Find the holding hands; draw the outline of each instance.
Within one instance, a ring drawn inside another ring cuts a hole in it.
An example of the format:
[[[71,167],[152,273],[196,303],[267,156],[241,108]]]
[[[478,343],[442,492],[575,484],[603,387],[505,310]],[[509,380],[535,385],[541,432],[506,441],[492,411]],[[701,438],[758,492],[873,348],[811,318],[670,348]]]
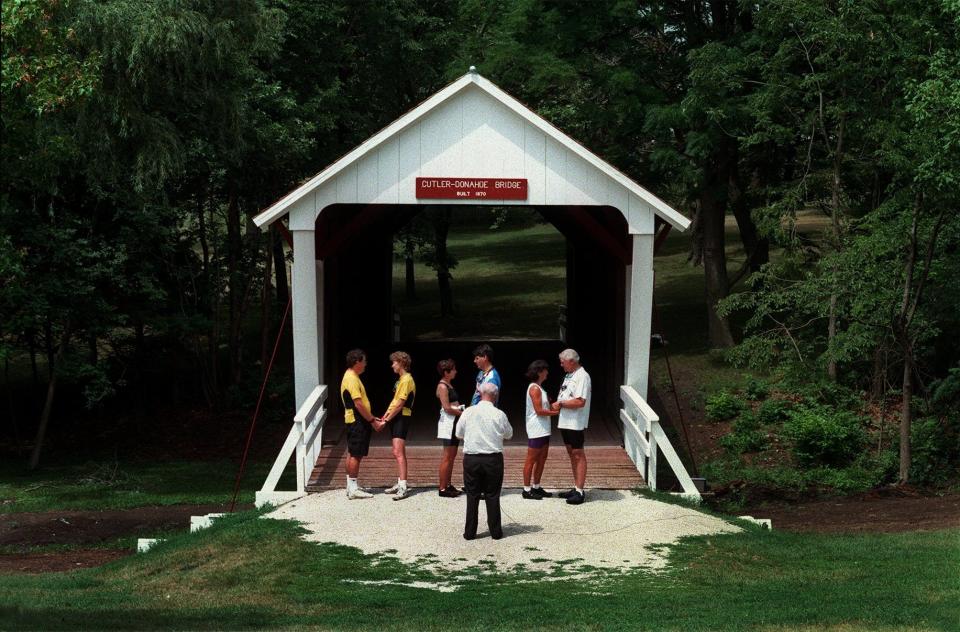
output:
[[[371,424],[376,432],[379,432],[385,427],[386,423],[381,417],[374,417]]]

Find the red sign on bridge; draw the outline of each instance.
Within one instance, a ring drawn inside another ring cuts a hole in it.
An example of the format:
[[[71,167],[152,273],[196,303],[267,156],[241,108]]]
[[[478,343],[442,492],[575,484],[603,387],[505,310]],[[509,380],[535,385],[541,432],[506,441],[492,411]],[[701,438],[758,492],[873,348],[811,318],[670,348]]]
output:
[[[416,182],[416,199],[480,199],[503,200],[527,200],[528,179],[474,178],[451,178],[417,177]]]

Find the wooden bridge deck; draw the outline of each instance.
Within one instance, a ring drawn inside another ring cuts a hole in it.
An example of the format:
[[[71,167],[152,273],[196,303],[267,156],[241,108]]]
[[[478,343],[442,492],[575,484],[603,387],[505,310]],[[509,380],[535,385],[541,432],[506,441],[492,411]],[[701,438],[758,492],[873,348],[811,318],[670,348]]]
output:
[[[586,451],[588,464],[587,487],[603,489],[631,489],[644,485],[643,479],[621,446],[612,445],[587,446]],[[345,488],[346,441],[323,447],[306,489],[311,492]],[[440,445],[408,445],[406,449],[408,468],[408,484],[412,487],[436,487],[441,451]],[[374,488],[391,486],[397,479],[396,462],[388,445],[372,445],[368,456],[362,460],[359,479],[361,486]],[[560,488],[567,489],[573,485],[569,458],[563,445],[551,445],[541,484],[548,489]],[[506,445],[504,452],[505,463],[504,488],[522,487],[522,473],[526,452],[526,445]],[[453,471],[453,485],[462,486],[462,463],[463,453],[460,449]]]

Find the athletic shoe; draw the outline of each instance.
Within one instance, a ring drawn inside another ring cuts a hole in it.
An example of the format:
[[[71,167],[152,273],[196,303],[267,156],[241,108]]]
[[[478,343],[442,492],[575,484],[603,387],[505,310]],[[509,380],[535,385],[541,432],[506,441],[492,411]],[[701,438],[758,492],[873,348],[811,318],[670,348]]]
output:
[[[404,486],[398,488],[393,498],[394,501],[398,501],[409,497],[410,493],[409,489]]]
[[[574,494],[570,495],[566,500],[567,504],[576,505],[582,504],[585,500],[585,494],[580,492],[574,491]]]
[[[549,492],[542,488],[532,488],[532,493],[542,498],[550,498],[554,496],[554,494]]]
[[[371,498],[374,496],[370,493],[358,488],[352,491],[348,491],[347,494],[348,499],[360,499]]]
[[[384,490],[385,495],[386,494],[394,494],[398,492],[400,488],[399,484],[394,484],[394,485]]]
[[[529,492],[525,490],[521,494],[523,499],[541,500],[542,498],[541,496],[535,493],[535,489]]]
[[[440,497],[455,498],[459,496],[461,492],[454,487],[450,486],[437,492]]]
[[[577,493],[576,489],[572,487],[572,489],[562,492],[558,492],[556,495],[560,498],[564,498],[564,499],[568,498]]]

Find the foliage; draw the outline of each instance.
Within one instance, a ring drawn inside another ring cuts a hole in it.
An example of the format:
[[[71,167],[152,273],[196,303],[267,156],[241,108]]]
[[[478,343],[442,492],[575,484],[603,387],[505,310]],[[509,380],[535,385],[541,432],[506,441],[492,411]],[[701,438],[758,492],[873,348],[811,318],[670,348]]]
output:
[[[745,407],[745,403],[737,396],[726,391],[722,391],[706,398],[705,411],[708,419],[715,421],[723,421],[731,419],[739,414]]]
[[[767,446],[768,442],[767,432],[760,427],[758,417],[749,412],[743,412],[733,424],[731,432],[720,439],[720,445],[732,454],[737,454],[753,452],[758,452]]]
[[[784,433],[794,442],[793,453],[801,463],[808,465],[842,466],[851,462],[861,450],[866,440],[866,435],[859,417],[852,413],[823,406],[803,406],[791,412],[788,420],[784,426]]]
[[[790,401],[773,398],[768,399],[761,403],[756,412],[756,418],[761,425],[770,426],[781,423],[787,420],[794,406]]]
[[[750,376],[745,384],[744,391],[748,398],[754,401],[766,399],[769,394],[770,386],[766,380],[754,376]]]
[[[957,480],[960,464],[960,422],[956,417],[939,419],[927,417],[916,420],[911,429],[911,442],[913,454],[910,479],[916,484],[938,486]]]

